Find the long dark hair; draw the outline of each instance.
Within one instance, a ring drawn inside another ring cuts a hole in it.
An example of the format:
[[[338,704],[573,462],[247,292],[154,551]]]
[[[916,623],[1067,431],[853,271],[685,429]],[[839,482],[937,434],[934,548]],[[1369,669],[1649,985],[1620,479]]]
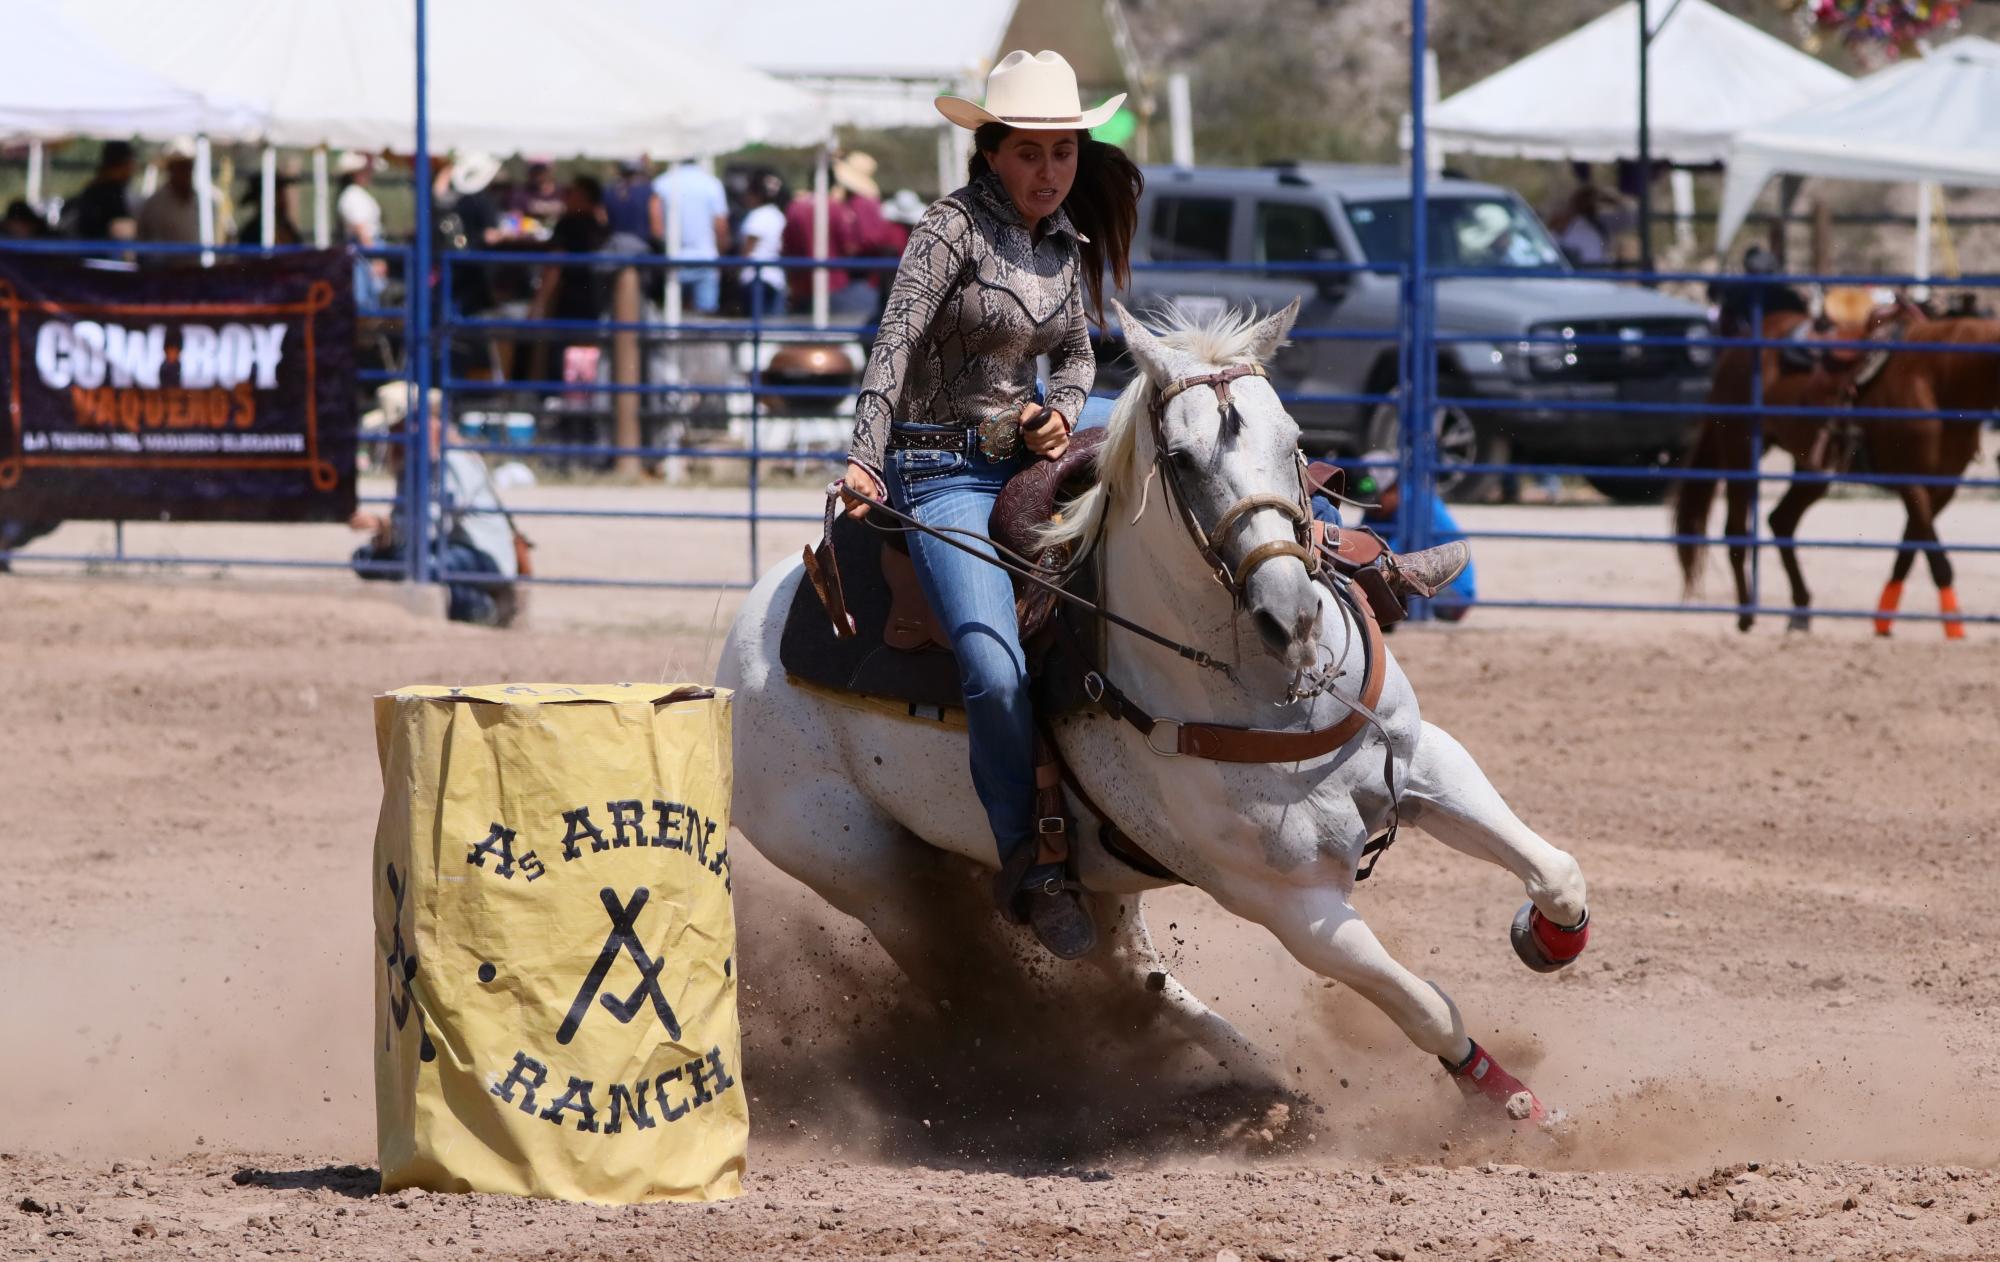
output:
[[[1092,138],[1086,129],[1076,131],[1078,146],[1076,178],[1063,205],[1076,229],[1088,240],[1080,244],[1080,269],[1093,315],[1102,325],[1104,276],[1108,263],[1115,288],[1123,289],[1130,283],[1129,249],[1138,224],[1138,201],[1145,185],[1142,171],[1119,147]],[[994,152],[1014,129],[1005,123],[991,122],[976,128],[968,175],[975,181],[992,170],[985,155]]]

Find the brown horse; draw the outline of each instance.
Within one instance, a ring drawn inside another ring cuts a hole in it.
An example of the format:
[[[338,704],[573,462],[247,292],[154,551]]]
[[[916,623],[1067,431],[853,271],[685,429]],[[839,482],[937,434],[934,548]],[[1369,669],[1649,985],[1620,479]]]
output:
[[[1839,415],[1844,405],[1944,412],[1992,412],[2000,403],[2000,354],[1979,350],[1945,351],[1893,350],[1875,372],[1868,356],[1786,372],[1775,349],[1763,348],[1764,402],[1775,406],[1825,407],[1829,414],[1765,417],[1762,426],[1763,444],[1790,452],[1797,472],[1842,473],[1861,455],[1872,474],[1962,477],[1978,449],[1980,422],[1930,418],[1861,420]],[[1934,521],[1959,488],[1954,484],[1907,484],[1893,487],[1906,506],[1907,525],[1877,609],[1885,615],[1895,612],[1917,551],[1924,550],[1945,616],[1959,613],[1950,559],[1938,544]],[[1807,630],[1811,600],[1791,542],[1804,511],[1828,492],[1831,481],[1792,481],[1770,514],[1769,525],[1790,583],[1794,610],[1787,627]],[[1752,466],[1753,419],[1741,412],[1707,416],[1685,465],[1691,469],[1749,470]],[[1898,341],[1974,347],[2000,343],[2000,321],[1957,318],[1906,320]],[[1752,348],[1731,347],[1719,357],[1709,397],[1710,404],[1749,405],[1752,391]],[[1705,536],[1716,483],[1692,478],[1680,482],[1673,512],[1677,535]],[[1757,483],[1747,479],[1730,479],[1726,491],[1726,535],[1747,536]],[[1731,543],[1729,557],[1740,606],[1754,606],[1747,575],[1747,547]],[[1702,545],[1683,541],[1676,548],[1688,593],[1696,587]],[[1765,318],[1765,339],[1788,339],[1808,317],[1785,313]],[[1963,638],[1963,623],[1949,616],[1943,625],[1948,638]],[[1878,635],[1890,635],[1892,621],[1884,615],[1874,622]],[[1738,628],[1748,632],[1755,618],[1747,612],[1738,616]]]

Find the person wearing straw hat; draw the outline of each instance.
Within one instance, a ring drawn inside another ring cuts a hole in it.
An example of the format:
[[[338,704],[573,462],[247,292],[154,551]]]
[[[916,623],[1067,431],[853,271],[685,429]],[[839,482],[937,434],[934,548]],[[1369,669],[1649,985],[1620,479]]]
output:
[[[984,531],[1002,485],[1031,461],[1061,456],[1095,377],[1087,311],[1101,312],[1106,270],[1123,286],[1144,177],[1123,151],[1090,136],[1123,102],[1123,94],[1087,111],[1081,105],[1074,71],[1059,53],[1014,51],[992,69],[984,105],[948,95],[935,103],[949,121],[975,131],[969,183],[932,205],[912,232],[889,295],[862,383],[845,481],[851,513],[866,512],[864,497],[887,500],[931,527]],[[1092,950],[1097,934],[1087,906],[1058,863],[1040,862],[1035,800],[1034,723],[1010,580],[1005,572],[914,531],[907,536],[921,586],[958,655],[969,730],[971,778],[995,837],[1001,869],[993,893],[1004,914],[1027,921],[1052,953],[1072,960]],[[1035,402],[1037,358],[1051,361],[1046,406]]]

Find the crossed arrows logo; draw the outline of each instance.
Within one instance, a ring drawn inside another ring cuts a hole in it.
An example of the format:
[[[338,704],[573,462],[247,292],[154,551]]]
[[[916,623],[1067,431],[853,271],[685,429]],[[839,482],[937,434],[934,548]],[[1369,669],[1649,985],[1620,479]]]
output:
[[[595,998],[620,1024],[630,1024],[648,1000],[670,1037],[678,1041],[682,1030],[658,982],[666,960],[651,958],[637,935],[636,922],[649,897],[649,889],[639,886],[628,903],[622,904],[615,890],[606,887],[598,894],[612,924],[600,953],[578,991],[557,1034],[557,1042],[566,1045],[572,1041]],[[598,993],[621,952],[630,955],[642,978],[638,986],[624,999]]]

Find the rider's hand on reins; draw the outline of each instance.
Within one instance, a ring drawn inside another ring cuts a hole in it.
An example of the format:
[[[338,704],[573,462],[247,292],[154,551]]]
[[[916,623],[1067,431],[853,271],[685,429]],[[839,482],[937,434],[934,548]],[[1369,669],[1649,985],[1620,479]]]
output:
[[[850,460],[847,465],[841,489],[846,516],[859,519],[866,514],[870,506],[867,502],[851,492],[857,492],[878,501],[885,499],[883,488],[875,475],[862,465]]]
[[[1030,401],[1021,409],[1021,434],[1030,452],[1039,457],[1052,460],[1060,458],[1068,448],[1071,428],[1070,423],[1061,412]]]

